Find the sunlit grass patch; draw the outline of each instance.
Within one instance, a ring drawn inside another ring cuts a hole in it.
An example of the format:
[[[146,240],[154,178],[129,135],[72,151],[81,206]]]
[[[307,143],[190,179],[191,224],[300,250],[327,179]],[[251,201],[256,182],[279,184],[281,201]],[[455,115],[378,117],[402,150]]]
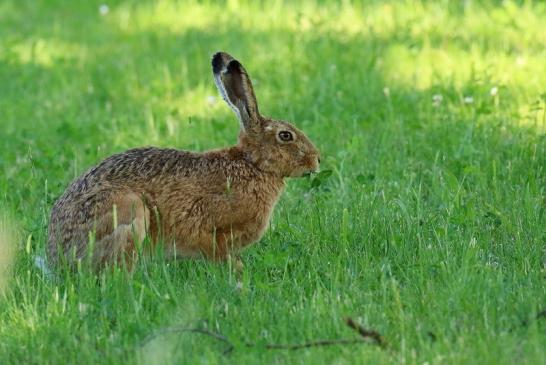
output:
[[[0,50],[0,60],[10,63],[33,64],[44,67],[50,67],[57,63],[68,62],[84,62],[86,54],[86,48],[80,44],[66,42],[56,39],[49,39],[38,38],[34,39],[30,39],[20,42],[12,42],[6,47]]]

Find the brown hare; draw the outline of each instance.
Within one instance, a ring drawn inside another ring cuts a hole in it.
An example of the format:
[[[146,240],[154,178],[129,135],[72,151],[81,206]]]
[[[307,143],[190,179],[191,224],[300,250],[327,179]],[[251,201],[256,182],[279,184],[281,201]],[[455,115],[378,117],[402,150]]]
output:
[[[137,148],[109,157],[73,181],[53,207],[49,223],[47,255],[53,266],[65,261],[71,267],[80,260],[89,259],[93,267],[98,268],[123,260],[131,265],[144,238],[149,236],[149,244],[142,251],[150,253],[160,243],[169,255],[179,257],[203,257],[221,262],[262,237],[266,229],[274,207],[284,187],[286,177],[298,177],[318,170],[320,159],[318,150],[304,134],[290,123],[265,117],[260,114],[250,78],[241,64],[227,53],[219,52],[212,57],[212,69],[216,85],[221,95],[238,117],[240,124],[238,144],[232,147],[200,153],[153,147]]]

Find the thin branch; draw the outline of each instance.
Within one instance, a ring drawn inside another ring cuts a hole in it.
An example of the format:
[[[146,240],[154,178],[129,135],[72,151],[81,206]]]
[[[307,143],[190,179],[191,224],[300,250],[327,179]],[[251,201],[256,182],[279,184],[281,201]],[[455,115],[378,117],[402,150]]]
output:
[[[349,339],[332,339],[312,341],[300,344],[266,344],[262,346],[267,349],[279,349],[294,350],[313,347],[337,345],[357,344],[368,343],[367,339],[371,338],[376,344],[383,348],[386,347],[386,343],[382,336],[377,332],[373,330],[369,330],[364,328],[358,324],[351,318],[346,318],[345,322],[349,327],[357,332],[363,338]],[[247,343],[247,347],[255,347],[260,346],[255,344]]]
[[[352,319],[352,318],[348,317],[345,319],[345,323],[351,328],[356,331],[364,338],[372,338],[378,345],[382,347],[386,347],[386,342],[383,337],[377,331],[373,330],[366,329],[357,323]]]
[[[266,349],[276,350],[277,349],[292,350],[296,350],[306,348],[324,346],[339,345],[358,344],[367,343],[363,340],[359,338],[357,339],[342,339],[324,340],[320,340],[298,344],[267,344],[263,346]],[[259,347],[259,345],[253,344],[247,344],[247,347]]]
[[[368,339],[372,339],[374,343],[383,348],[386,348],[386,343],[382,336],[377,331],[366,329],[350,318],[346,318],[345,322],[349,327],[357,332],[362,337],[353,339],[333,339],[319,340],[296,344],[267,344],[263,345],[252,343],[244,343],[247,348],[256,347],[271,350],[295,350],[314,347],[338,345],[363,344],[369,344]],[[228,338],[221,334],[213,332],[203,328],[181,327],[167,327],[156,332],[148,336],[141,342],[141,346],[144,346],[156,337],[171,333],[175,333],[186,332],[202,334],[224,343],[228,346],[222,353],[226,355],[232,352],[235,348]]]

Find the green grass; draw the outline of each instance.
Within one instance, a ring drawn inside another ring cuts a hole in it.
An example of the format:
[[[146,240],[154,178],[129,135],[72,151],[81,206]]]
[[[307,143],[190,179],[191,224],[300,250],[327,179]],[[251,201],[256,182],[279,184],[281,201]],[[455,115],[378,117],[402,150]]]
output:
[[[546,362],[546,319],[533,319],[546,305],[546,4],[542,2],[368,2],[362,5],[301,3],[231,1],[221,5],[214,2],[112,1],[107,15],[99,15],[99,2],[33,1],[4,0],[0,4],[0,198],[3,217],[0,232],[0,363],[5,364],[194,363],[409,363],[542,364]],[[209,61],[216,50],[226,50],[240,59],[252,76],[263,113],[293,121],[306,132],[322,152],[323,168],[333,172],[317,181],[291,180],[264,238],[245,253],[245,288],[238,292],[228,266],[196,261],[165,263],[159,259],[138,267],[132,278],[117,270],[95,277],[88,273],[67,275],[57,283],[47,279],[31,264],[35,255],[43,255],[49,211],[55,199],[73,178],[112,153],[136,146],[152,145],[201,150],[235,143],[238,126],[230,109],[216,97]],[[332,346],[292,351],[263,349],[265,343],[296,343],[325,338],[352,338],[357,335],[342,324],[346,315],[381,333],[389,343],[387,350],[373,345]],[[184,333],[164,334],[143,345],[143,340],[151,334],[174,325],[204,327],[227,336],[236,348],[229,356],[222,355],[223,345],[202,335]],[[246,348],[244,342],[258,343],[258,347]]]

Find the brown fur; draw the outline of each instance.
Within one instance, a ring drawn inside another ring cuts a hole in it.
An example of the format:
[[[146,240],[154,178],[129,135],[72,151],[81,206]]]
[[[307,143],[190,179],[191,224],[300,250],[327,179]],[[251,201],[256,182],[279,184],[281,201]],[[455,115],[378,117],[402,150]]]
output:
[[[284,187],[284,177],[294,177],[318,170],[319,156],[318,151],[303,133],[287,122],[274,120],[260,116],[250,80],[242,65],[225,53],[217,53],[213,58],[213,69],[220,92],[239,117],[242,126],[237,145],[229,148],[200,153],[150,147],[133,149],[110,157],[75,180],[57,201],[52,209],[49,228],[48,256],[50,261],[57,264],[61,258],[71,264],[88,256],[95,268],[124,259],[131,264],[144,238],[149,235],[152,245],[162,243],[169,254],[180,257],[205,257],[215,260],[225,260],[231,254],[260,239],[266,229],[273,209]],[[290,131],[295,139],[288,143],[279,140],[279,131]]]

